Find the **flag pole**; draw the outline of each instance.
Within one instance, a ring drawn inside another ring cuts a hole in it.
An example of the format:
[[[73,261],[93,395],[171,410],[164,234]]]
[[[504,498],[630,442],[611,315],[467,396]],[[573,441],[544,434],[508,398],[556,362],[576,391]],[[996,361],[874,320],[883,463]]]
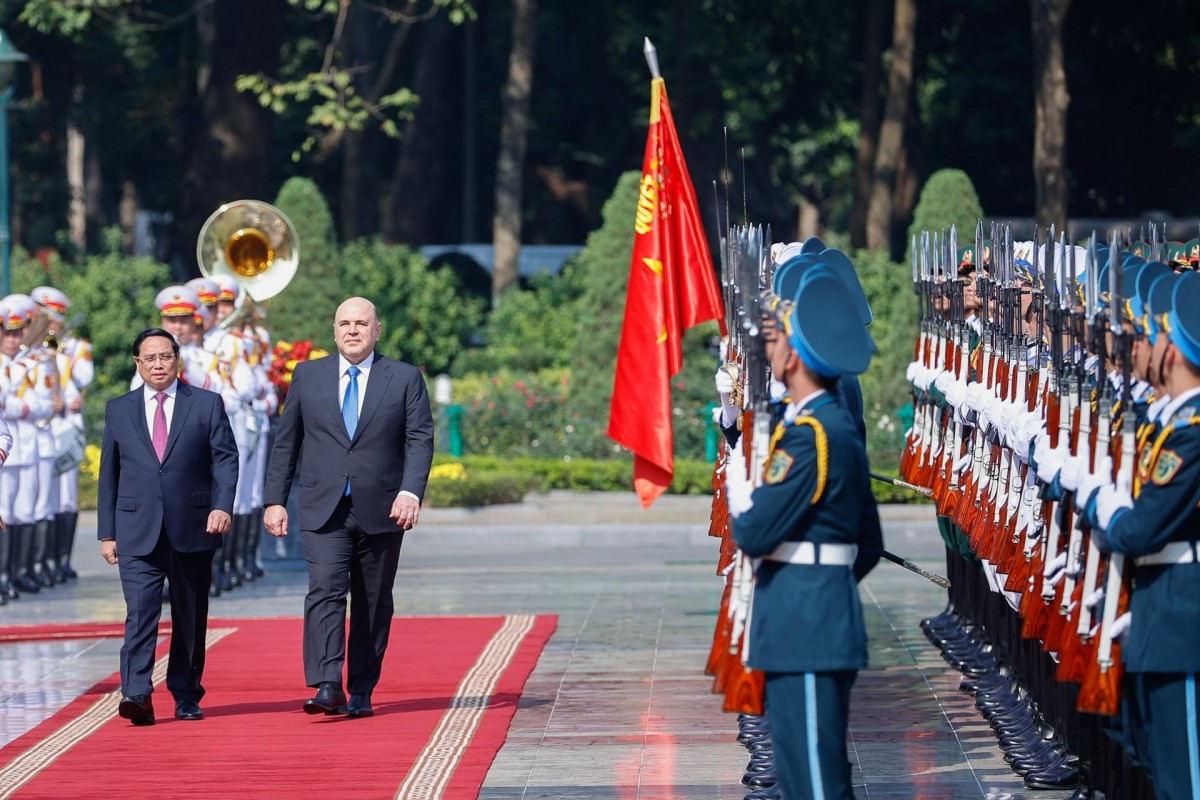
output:
[[[661,77],[656,50],[647,36],[644,39],[644,54],[653,79],[657,79]]]

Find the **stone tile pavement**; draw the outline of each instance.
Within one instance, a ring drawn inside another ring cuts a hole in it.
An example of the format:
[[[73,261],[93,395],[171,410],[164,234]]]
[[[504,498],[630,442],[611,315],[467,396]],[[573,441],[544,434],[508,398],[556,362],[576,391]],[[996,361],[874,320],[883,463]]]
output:
[[[405,543],[395,592],[398,614],[554,613],[560,624],[531,676],[506,741],[487,776],[480,798],[581,798],[604,800],[733,800],[746,794],[740,780],[747,753],[735,742],[736,719],[722,712],[703,670],[723,584],[715,575],[716,543],[707,533],[708,497],[665,497],[643,512],[633,495],[552,492],[516,505],[475,511],[430,509]],[[1070,792],[1030,792],[1006,766],[993,736],[967,696],[957,691],[958,677],[920,633],[917,622],[944,606],[945,591],[898,567],[883,561],[861,586],[871,642],[871,667],[859,674],[852,701],[850,749],[858,798],[1059,798]],[[0,744],[9,742],[117,668],[118,639],[0,645]],[[94,539],[94,518],[84,515],[74,558],[81,580],[0,607],[0,624],[122,620],[123,608],[115,570],[100,562]],[[302,563],[272,561],[268,577],[212,601],[212,617],[299,616],[306,585]],[[935,572],[943,568],[931,506],[883,509],[887,548]],[[307,695],[297,685],[297,704]]]

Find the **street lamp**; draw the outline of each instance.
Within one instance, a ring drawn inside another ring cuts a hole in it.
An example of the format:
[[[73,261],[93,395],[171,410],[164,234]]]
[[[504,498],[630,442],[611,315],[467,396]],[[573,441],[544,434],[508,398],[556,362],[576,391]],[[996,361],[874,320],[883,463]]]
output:
[[[11,242],[9,196],[9,160],[7,114],[7,107],[13,93],[13,81],[15,76],[17,63],[29,60],[27,55],[13,47],[6,33],[0,28],[0,296],[7,296],[11,291],[10,257],[11,253]]]

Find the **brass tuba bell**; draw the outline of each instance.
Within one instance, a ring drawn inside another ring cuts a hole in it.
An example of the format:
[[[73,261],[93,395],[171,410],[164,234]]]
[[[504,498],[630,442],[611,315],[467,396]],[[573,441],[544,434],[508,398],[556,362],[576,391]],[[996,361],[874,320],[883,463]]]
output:
[[[203,225],[197,242],[197,257],[201,273],[206,277],[226,275],[236,280],[249,298],[260,303],[282,291],[294,277],[299,261],[298,236],[290,220],[277,208],[265,202],[252,200],[240,200],[220,206]]]

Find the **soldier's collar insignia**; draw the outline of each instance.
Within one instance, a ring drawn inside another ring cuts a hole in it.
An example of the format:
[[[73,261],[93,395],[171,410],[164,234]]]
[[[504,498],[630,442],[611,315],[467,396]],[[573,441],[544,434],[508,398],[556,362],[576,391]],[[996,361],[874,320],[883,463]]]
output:
[[[787,475],[794,461],[793,457],[783,450],[779,449],[774,452],[764,472],[763,479],[764,483],[769,484],[775,484],[781,482]]]
[[[1162,450],[1152,470],[1151,479],[1155,485],[1167,485],[1182,466],[1183,461],[1174,450]]]

